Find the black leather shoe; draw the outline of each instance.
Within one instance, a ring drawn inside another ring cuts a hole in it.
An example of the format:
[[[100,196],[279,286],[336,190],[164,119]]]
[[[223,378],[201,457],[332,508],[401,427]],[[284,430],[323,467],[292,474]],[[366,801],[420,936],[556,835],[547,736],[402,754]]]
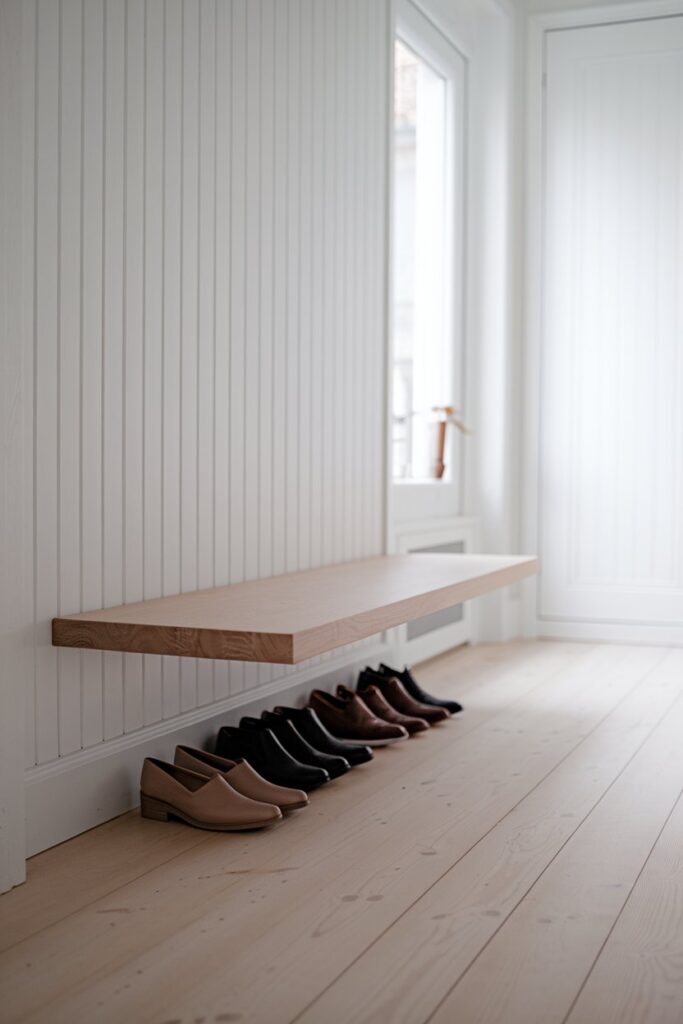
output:
[[[270,728],[288,752],[299,761],[304,764],[322,768],[327,771],[331,779],[337,778],[350,770],[351,765],[345,758],[323,752],[317,749],[304,738],[294,724],[289,720],[271,712],[263,711],[261,721],[266,727]],[[247,724],[244,718],[240,725]]]
[[[416,681],[407,667],[402,671],[398,671],[381,663],[378,672],[381,676],[398,678],[406,690],[414,699],[431,706],[444,708],[454,715],[463,710],[463,706],[455,701],[435,697],[426,692]]]
[[[313,767],[300,763],[288,753],[274,734],[267,728],[260,729],[240,728],[225,726],[220,729],[218,734],[215,753],[224,758],[233,759],[243,758],[249,762],[254,769],[268,781],[277,785],[309,791],[329,781],[329,775],[324,769]]]
[[[338,739],[328,731],[312,708],[291,708],[283,706],[279,706],[274,709],[274,714],[282,717],[292,722],[301,736],[317,750],[330,754],[342,757],[353,766],[369,762],[373,759],[372,750],[366,746],[350,744]]]

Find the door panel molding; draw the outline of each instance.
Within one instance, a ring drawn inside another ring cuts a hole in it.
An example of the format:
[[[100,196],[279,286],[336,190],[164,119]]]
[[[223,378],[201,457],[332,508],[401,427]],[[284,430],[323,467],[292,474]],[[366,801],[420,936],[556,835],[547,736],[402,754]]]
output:
[[[544,210],[546,125],[543,94],[545,85],[544,62],[549,38],[568,35],[558,30],[602,26],[625,26],[625,33],[615,33],[623,39],[633,21],[654,21],[683,15],[683,2],[644,3],[532,17],[529,28],[527,78],[526,186],[527,196],[525,267],[525,409],[523,498],[524,504],[524,548],[543,550],[540,474],[543,447],[548,441],[546,430],[541,430],[543,376],[547,371],[541,348],[544,315],[543,270],[548,253]],[[561,552],[565,567],[571,566],[571,585],[586,598],[598,582],[604,592],[611,592],[613,607],[605,614],[604,594],[578,616],[548,601],[548,557],[555,557],[546,545],[541,577],[524,585],[524,624],[527,635],[550,635],[613,639],[640,639],[652,643],[661,634],[663,642],[683,642],[683,617],[676,614],[683,596],[683,580],[680,573],[670,573],[664,564],[658,574],[650,568],[644,574],[641,566],[630,566],[628,584],[639,600],[647,594],[658,607],[657,623],[647,621],[613,600],[618,588],[628,581],[621,575],[610,574],[605,564],[599,574],[589,571],[590,563],[576,538],[583,536],[580,511],[574,507],[566,519],[575,536],[573,553]],[[676,456],[672,442],[671,465]]]

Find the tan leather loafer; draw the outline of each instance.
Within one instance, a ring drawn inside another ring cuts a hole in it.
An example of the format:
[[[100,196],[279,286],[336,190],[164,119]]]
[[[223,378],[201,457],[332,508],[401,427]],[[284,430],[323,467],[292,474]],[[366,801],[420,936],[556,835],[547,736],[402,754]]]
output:
[[[239,793],[254,800],[276,805],[284,813],[307,806],[309,801],[306,793],[300,790],[279,786],[268,782],[244,758],[238,761],[226,759],[210,753],[187,746],[177,746],[175,753],[175,764],[207,777],[219,774]]]
[[[190,770],[153,758],[145,758],[141,778],[141,813],[143,817],[164,821],[170,817],[177,818],[197,828],[219,831],[238,831],[265,827],[281,819],[282,815],[278,806],[254,800],[237,792],[220,773],[209,778]]]

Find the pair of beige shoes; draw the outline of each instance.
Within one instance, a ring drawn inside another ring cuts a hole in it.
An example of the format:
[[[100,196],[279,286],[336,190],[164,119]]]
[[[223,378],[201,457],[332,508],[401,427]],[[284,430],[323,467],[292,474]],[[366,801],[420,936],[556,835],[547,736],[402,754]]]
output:
[[[309,804],[306,792],[273,785],[256,772],[246,760],[232,761],[186,746],[177,746],[175,753],[175,763],[171,764],[155,758],[146,758],[142,770],[140,789],[142,817],[163,821],[170,817],[178,818],[195,827],[219,831],[235,831],[262,828],[281,820],[283,814]]]

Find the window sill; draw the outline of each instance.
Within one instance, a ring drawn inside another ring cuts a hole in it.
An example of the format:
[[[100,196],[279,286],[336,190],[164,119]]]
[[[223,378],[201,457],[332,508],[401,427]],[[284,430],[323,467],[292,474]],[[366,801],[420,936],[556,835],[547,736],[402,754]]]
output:
[[[451,485],[455,482],[449,478],[393,478],[392,483],[396,486],[430,486],[442,487]]]

